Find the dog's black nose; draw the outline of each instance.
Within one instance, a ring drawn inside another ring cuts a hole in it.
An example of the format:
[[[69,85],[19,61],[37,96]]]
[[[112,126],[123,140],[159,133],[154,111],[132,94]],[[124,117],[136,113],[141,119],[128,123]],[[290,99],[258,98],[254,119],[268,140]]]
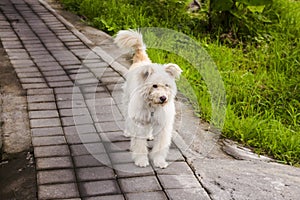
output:
[[[161,96],[160,99],[161,103],[164,103],[166,100],[167,99],[166,96]]]

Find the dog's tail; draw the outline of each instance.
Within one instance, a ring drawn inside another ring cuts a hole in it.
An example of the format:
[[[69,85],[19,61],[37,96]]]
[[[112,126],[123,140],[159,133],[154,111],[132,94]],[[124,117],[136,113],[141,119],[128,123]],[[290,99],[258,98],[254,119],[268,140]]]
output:
[[[142,35],[140,32],[132,30],[122,30],[118,32],[115,39],[115,43],[121,48],[129,48],[133,49],[135,53],[133,57],[133,63],[144,62],[151,62],[146,52],[146,45],[144,44]]]

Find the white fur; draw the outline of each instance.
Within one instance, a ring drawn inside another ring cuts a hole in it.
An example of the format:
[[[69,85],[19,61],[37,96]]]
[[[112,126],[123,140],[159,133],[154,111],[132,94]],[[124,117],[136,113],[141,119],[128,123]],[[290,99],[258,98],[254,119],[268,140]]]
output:
[[[179,77],[182,71],[176,64],[166,64],[162,65],[151,62],[146,53],[142,39],[142,35],[134,31],[131,30],[127,31],[120,31],[114,41],[122,48],[132,48],[135,52],[134,61],[127,74],[126,75],[126,81],[123,88],[124,92],[125,118],[125,125],[124,136],[131,136],[131,148],[133,160],[137,166],[144,167],[149,166],[148,154],[147,139],[153,137],[154,139],[154,145],[150,154],[150,157],[156,167],[165,168],[169,164],[165,161],[167,156],[171,142],[175,112],[174,99],[177,91],[175,79]]]
[[[144,43],[143,44],[143,39],[142,34],[136,31],[130,30],[122,30],[117,33],[115,43],[121,48],[137,48],[141,49],[146,50],[146,47]]]

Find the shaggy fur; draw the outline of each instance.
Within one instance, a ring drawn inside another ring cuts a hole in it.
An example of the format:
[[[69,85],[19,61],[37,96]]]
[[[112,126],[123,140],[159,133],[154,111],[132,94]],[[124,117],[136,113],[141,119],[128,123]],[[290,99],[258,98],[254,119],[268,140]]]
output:
[[[179,77],[182,71],[177,64],[160,64],[152,63],[146,52],[146,48],[143,42],[142,35],[138,32],[130,30],[123,30],[118,33],[115,39],[115,43],[122,48],[130,48],[134,50],[133,62],[126,76],[126,81],[124,86],[125,123],[124,135],[131,138],[131,148],[133,160],[137,166],[144,167],[149,166],[147,139],[154,137],[154,145],[149,157],[153,160],[154,166],[164,168],[168,165],[166,159],[171,141],[175,112],[174,99],[177,91],[175,79]]]

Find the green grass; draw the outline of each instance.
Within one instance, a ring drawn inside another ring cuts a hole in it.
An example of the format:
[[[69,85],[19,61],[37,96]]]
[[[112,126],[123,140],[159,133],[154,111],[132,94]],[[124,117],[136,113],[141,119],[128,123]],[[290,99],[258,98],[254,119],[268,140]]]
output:
[[[169,0],[139,1],[134,0],[61,0],[67,9],[74,11],[90,24],[112,35],[119,30],[132,28],[147,27],[163,27],[178,31],[188,35],[199,42],[213,59],[217,66],[224,83],[226,91],[226,119],[221,131],[224,137],[233,139],[247,146],[252,146],[257,153],[269,155],[285,163],[300,166],[300,65],[300,49],[299,45],[300,29],[300,3],[292,0],[274,0],[272,5],[263,14],[273,23],[260,24],[256,22],[250,25],[255,29],[255,33],[239,32],[243,37],[233,39],[238,42],[232,43],[227,39],[221,40],[222,29],[211,33],[206,31],[207,20],[202,12],[194,14],[186,12],[187,1]],[[201,74],[185,59],[169,52],[150,48],[148,52],[153,61],[162,63],[171,62],[177,63],[184,70],[183,76],[189,83],[193,90],[186,90],[186,85],[179,82],[179,88],[191,99],[195,99],[195,113],[203,119],[213,124],[212,117],[211,94]],[[234,24],[237,30],[239,24]]]

